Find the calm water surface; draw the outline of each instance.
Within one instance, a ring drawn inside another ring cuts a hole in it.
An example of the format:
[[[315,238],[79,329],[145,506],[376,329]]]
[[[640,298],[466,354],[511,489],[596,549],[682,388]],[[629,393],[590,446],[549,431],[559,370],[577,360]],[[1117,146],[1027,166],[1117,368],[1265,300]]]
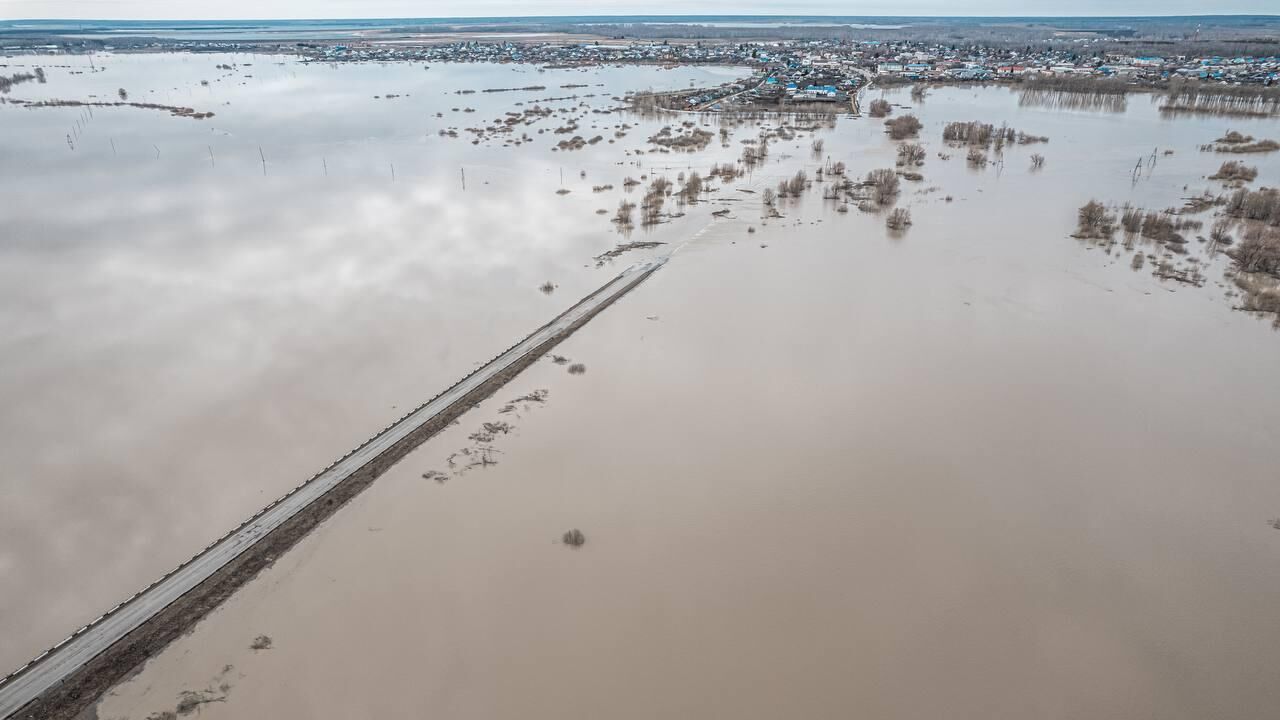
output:
[[[1267,321],[1231,311],[1221,257],[1209,261],[1205,288],[1167,284],[1129,266],[1130,252],[1110,254],[1070,238],[1076,208],[1092,196],[1160,210],[1205,187],[1221,159],[1195,150],[1232,127],[1264,137],[1276,124],[1208,118],[1165,120],[1140,97],[1122,115],[1021,106],[1003,89],[937,90],[918,108],[929,159],[897,203],[912,210],[914,226],[890,237],[879,215],[840,213],[816,191],[780,206],[786,218],[760,222],[759,191],[800,168],[817,169],[807,137],[774,144],[769,165],[651,235],[676,252],[663,270],[555,351],[587,368],[576,376],[548,358],[410,457],[100,704],[100,718],[138,718],[174,708],[182,691],[208,691],[207,717],[849,717],[1259,718],[1280,702],[1271,671],[1280,661],[1280,625],[1271,609],[1280,590],[1276,428],[1280,389],[1273,381],[1280,340]],[[24,202],[28,240],[5,252],[27,258],[23,313],[29,362],[4,366],[9,388],[30,398],[6,425],[6,456],[47,458],[4,489],[22,500],[8,573],[43,591],[3,597],[35,619],[98,573],[100,596],[124,564],[148,581],[164,545],[197,547],[414,401],[432,392],[612,274],[589,259],[618,238],[594,208],[616,206],[618,193],[589,193],[671,156],[625,156],[648,132],[572,156],[545,151],[552,138],[508,150],[431,137],[456,104],[489,119],[524,98],[517,94],[433,95],[411,83],[478,68],[282,68],[283,96],[310,82],[329,103],[233,101],[226,112],[261,112],[260,133],[281,137],[263,179],[255,137],[225,135],[231,171],[192,148],[181,179],[222,178],[182,192],[162,179],[120,197],[170,197],[173,236],[140,217],[112,230],[109,249],[93,245],[92,221],[123,223],[113,206],[42,237],[34,229],[83,214],[72,202],[56,213]],[[1006,151],[1004,166],[975,170],[938,140],[946,120],[1001,120],[1052,142]],[[893,164],[894,148],[876,121],[845,119],[823,135],[826,153],[858,174]],[[620,86],[685,86],[691,76],[600,70]],[[488,68],[480,86],[553,85],[517,68]],[[99,399],[59,445],[50,439],[87,394]],[[418,130],[399,117],[384,93],[412,92]],[[755,128],[739,128],[728,150],[713,145],[695,164],[732,157]],[[315,176],[316,154],[357,177],[341,185]],[[156,116],[154,127],[221,128],[222,113],[207,123]],[[1261,186],[1280,180],[1277,158],[1255,158]],[[81,281],[35,291],[73,262]],[[509,422],[512,432],[476,441],[482,422]],[[78,182],[70,169],[39,196],[56,197]],[[576,552],[558,543],[575,526],[588,538]],[[1157,147],[1157,160],[1135,183],[1130,170]],[[487,445],[496,465],[465,469]],[[38,321],[57,315],[74,322],[56,332]],[[507,402],[544,388],[545,403]],[[562,284],[549,298],[535,291],[546,278]],[[135,537],[123,559],[111,536]],[[271,636],[272,650],[249,650],[257,635]],[[1031,151],[1047,156],[1043,171],[1029,170]],[[228,185],[215,213],[206,192]],[[561,162],[571,194],[556,197]],[[0,107],[13,118],[53,117]]]
[[[590,260],[621,239],[597,209],[617,206],[623,172],[644,173],[606,141],[575,153],[551,152],[567,112],[520,129],[537,140],[517,148],[439,137],[439,129],[484,126],[548,97],[596,96],[542,103],[576,112],[587,138],[634,118],[596,114],[626,90],[721,82],[737,72],[726,68],[547,71],[527,67],[386,65],[328,67],[267,56],[125,55],[45,62],[49,83],[19,85],[9,97],[115,101],[122,87],[133,101],[188,106],[217,115],[202,122],[134,108],[28,108],[0,104],[0,190],[6,198],[0,269],[0,449],[8,469],[0,481],[0,665],[14,668],[160,575],[387,424],[540,325],[616,272]],[[546,85],[546,91],[457,95],[456,91]],[[619,140],[639,148],[653,125]],[[549,297],[536,289],[548,280],[561,286]],[[607,182],[619,189],[594,195],[590,187]]]

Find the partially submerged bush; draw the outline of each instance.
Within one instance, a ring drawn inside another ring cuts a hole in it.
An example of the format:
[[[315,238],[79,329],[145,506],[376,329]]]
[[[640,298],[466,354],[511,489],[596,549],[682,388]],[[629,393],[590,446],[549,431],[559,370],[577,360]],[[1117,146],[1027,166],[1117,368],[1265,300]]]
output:
[[[1214,180],[1220,180],[1228,182],[1251,182],[1256,178],[1258,173],[1257,168],[1244,165],[1242,162],[1234,161],[1227,161],[1222,164],[1217,172],[1209,177]]]
[[[922,127],[920,120],[913,115],[908,114],[903,116],[886,121],[885,124],[888,133],[893,140],[900,140],[918,136],[919,131]]]
[[[880,118],[888,116],[892,111],[892,107],[890,103],[883,99],[877,99],[870,102],[868,108],[868,112],[871,117]]]
[[[1078,210],[1078,226],[1075,236],[1079,238],[1108,238],[1114,233],[1115,216],[1107,210],[1106,206],[1092,199]]]
[[[1143,217],[1143,211],[1139,208],[1131,207],[1126,205],[1121,215],[1120,223],[1125,232],[1131,234],[1136,234],[1142,231]]]
[[[896,208],[887,215],[886,220],[886,227],[892,230],[901,230],[912,224],[910,211],[902,208]]]
[[[578,529],[574,528],[565,532],[562,536],[562,540],[565,545],[576,548],[580,547],[585,544],[585,535]]]

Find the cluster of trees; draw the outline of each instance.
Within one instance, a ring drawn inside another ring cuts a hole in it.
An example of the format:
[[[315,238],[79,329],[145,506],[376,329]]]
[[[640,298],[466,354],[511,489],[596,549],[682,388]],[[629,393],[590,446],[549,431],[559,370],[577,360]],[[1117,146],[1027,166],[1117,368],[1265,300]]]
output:
[[[874,118],[880,118],[887,117],[892,111],[892,107],[890,103],[883,99],[877,99],[870,102],[868,109],[869,115]]]
[[[651,181],[640,204],[641,218],[641,226],[649,227],[660,222],[662,210],[666,199],[672,192],[671,183],[665,176],[658,176]]]
[[[1253,191],[1242,188],[1231,195],[1227,200],[1224,206],[1224,213],[1230,216],[1243,219],[1260,221],[1272,226],[1280,226],[1280,190],[1269,188]]]
[[[1227,115],[1266,116],[1280,112],[1280,88],[1264,86],[1244,85],[1206,84],[1181,78],[1173,78],[1169,82],[1164,94],[1164,103],[1161,107],[1162,111],[1192,112]]]
[[[923,125],[916,116],[909,114],[885,121],[886,131],[892,139],[899,140],[916,137]]]
[[[779,182],[777,190],[777,197],[781,198],[794,197],[798,197],[810,185],[806,173],[802,170],[798,170],[795,175],[788,179]]]
[[[1031,144],[1048,142],[1048,137],[1028,134],[1003,125],[997,128],[992,124],[978,121],[946,123],[943,133],[943,139],[949,143],[987,148],[993,146],[997,152],[1001,152],[1006,144]]]
[[[8,76],[0,75],[0,94],[7,94],[13,86],[34,80],[42,84],[46,82],[44,71],[42,68],[36,68],[33,73],[16,73]]]
[[[704,149],[712,140],[715,136],[712,132],[696,127],[690,127],[694,124],[685,122],[683,132],[673,133],[671,126],[663,127],[658,133],[649,138],[649,142],[664,148],[693,151]]]
[[[1260,273],[1280,278],[1280,230],[1255,225],[1244,236],[1238,246],[1228,251],[1228,256],[1232,258],[1239,272]]]
[[[900,181],[897,174],[893,169],[884,168],[870,171],[865,178],[864,185],[870,187],[872,191],[872,197],[877,205],[885,206],[894,202],[900,190]]]
[[[926,154],[924,149],[919,143],[907,143],[898,146],[896,164],[900,167],[917,167],[923,165],[925,160]]]
[[[741,157],[741,163],[749,169],[751,169],[764,162],[768,155],[769,149],[769,144],[767,135],[762,133],[761,137],[756,141],[749,141],[744,148]]]

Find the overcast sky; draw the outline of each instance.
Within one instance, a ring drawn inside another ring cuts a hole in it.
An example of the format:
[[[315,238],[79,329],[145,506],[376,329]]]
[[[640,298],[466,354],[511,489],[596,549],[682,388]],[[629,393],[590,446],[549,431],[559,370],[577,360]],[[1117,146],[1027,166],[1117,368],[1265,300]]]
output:
[[[1280,14],[1280,0],[787,0],[523,0],[278,0],[0,0],[0,19],[41,18],[124,19],[337,18],[651,14],[957,15],[1159,15],[1182,14]]]

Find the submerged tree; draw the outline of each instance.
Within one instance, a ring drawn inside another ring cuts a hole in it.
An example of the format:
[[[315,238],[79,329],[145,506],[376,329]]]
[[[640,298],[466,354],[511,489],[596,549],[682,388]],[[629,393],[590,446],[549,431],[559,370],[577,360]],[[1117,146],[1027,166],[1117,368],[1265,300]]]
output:
[[[1078,210],[1078,226],[1075,236],[1081,238],[1105,238],[1111,236],[1114,231],[1115,216],[1102,204],[1092,199]]]

